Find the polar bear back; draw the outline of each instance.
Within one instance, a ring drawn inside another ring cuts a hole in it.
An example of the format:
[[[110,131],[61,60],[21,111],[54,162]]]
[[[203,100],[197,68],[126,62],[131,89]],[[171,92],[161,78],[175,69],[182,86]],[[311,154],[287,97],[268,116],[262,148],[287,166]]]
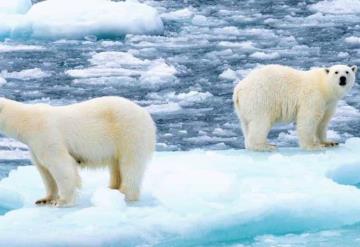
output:
[[[253,70],[248,76],[238,83],[234,91],[234,101],[236,109],[242,118],[247,117],[254,120],[258,116],[270,115],[272,122],[290,122],[294,120],[301,100],[317,92],[321,92],[321,85],[315,82],[323,75],[318,69],[307,71],[301,71],[286,66],[278,65],[269,65]],[[252,105],[249,106],[247,102]]]
[[[44,136],[40,137],[36,133],[38,140],[49,140],[49,146],[66,145],[68,152],[82,164],[86,166],[109,162],[114,159],[120,159],[122,155],[135,153],[138,155],[151,155],[155,148],[156,132],[154,123],[150,115],[145,109],[130,101],[124,98],[118,97],[103,97],[71,105],[54,107],[52,106],[33,106],[34,113],[41,119]],[[150,157],[144,157],[145,160]]]

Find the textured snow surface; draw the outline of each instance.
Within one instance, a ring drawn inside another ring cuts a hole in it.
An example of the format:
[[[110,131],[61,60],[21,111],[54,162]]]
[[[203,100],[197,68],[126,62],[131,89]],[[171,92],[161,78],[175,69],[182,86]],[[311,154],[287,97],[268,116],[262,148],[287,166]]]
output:
[[[119,244],[123,246],[177,246],[214,245],[233,242],[260,241],[263,236],[327,230],[353,224],[360,220],[360,190],[354,186],[341,184],[356,184],[360,182],[360,176],[350,175],[354,171],[360,171],[360,158],[357,154],[360,150],[360,138],[353,138],[339,148],[310,153],[302,152],[295,148],[283,149],[274,153],[255,153],[244,151],[211,151],[169,152],[156,153],[155,157],[147,171],[141,201],[134,203],[126,203],[122,194],[115,190],[107,189],[108,172],[104,170],[83,170],[81,174],[83,181],[83,187],[79,194],[77,206],[70,208],[35,207],[33,202],[45,193],[38,173],[35,167],[31,166],[20,167],[10,173],[8,177],[0,181],[0,208],[8,210],[0,219],[0,246],[44,246],[49,245],[62,246],[67,244],[93,246],[105,246]],[[354,169],[347,169],[349,165]]]

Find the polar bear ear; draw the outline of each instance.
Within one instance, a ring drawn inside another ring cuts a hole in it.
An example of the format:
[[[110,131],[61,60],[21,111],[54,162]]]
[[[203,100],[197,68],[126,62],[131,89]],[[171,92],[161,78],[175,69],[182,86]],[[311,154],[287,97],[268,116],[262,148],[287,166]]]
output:
[[[330,71],[328,68],[325,68],[325,71],[328,75]]]
[[[357,67],[358,66],[354,65],[352,66],[351,67],[352,70],[355,74],[357,71]]]

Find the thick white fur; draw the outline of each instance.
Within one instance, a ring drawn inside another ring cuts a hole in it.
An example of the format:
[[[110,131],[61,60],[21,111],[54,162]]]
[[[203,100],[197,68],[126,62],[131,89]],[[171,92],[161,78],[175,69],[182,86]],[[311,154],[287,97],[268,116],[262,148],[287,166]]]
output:
[[[344,65],[336,65],[327,69],[323,68],[317,68],[307,71],[302,71],[280,65],[269,65],[253,70],[248,76],[238,83],[234,90],[233,99],[236,112],[240,120],[241,126],[245,139],[245,147],[252,150],[259,151],[271,151],[276,147],[268,143],[267,136],[271,128],[275,123],[282,122],[290,122],[295,121],[297,125],[297,131],[300,145],[303,149],[312,150],[321,148],[325,146],[333,146],[337,143],[329,142],[326,137],[327,127],[328,123],[334,112],[337,103],[354,85],[357,68],[356,66],[349,67]],[[339,85],[339,78],[344,75],[347,79],[347,83],[344,87]]]
[[[73,204],[76,194],[76,190],[80,185],[80,178],[78,172],[78,166],[85,167],[108,166],[110,170],[110,188],[119,190],[125,194],[127,200],[138,200],[141,184],[146,164],[151,158],[155,148],[156,136],[156,130],[153,120],[147,111],[129,100],[119,97],[102,97],[80,103],[66,106],[51,106],[44,104],[25,104],[3,98],[0,99],[0,131],[9,136],[17,139],[29,146],[33,161],[40,173],[46,188],[47,194],[45,198],[39,200],[36,204],[48,204],[60,206]]]

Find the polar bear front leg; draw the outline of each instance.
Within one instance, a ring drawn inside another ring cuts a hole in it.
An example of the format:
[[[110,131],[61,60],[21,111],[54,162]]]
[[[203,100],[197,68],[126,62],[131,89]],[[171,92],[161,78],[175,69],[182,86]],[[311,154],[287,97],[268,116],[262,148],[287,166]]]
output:
[[[317,135],[321,144],[322,144],[326,147],[333,147],[339,145],[339,143],[327,140],[327,132],[328,124],[334,112],[334,109],[329,109],[331,110],[326,111],[323,118],[319,124],[317,131]]]
[[[58,189],[59,196],[48,203],[48,204],[59,207],[72,205],[74,202],[76,194],[76,190],[80,185],[80,179],[77,168],[76,162],[69,154],[65,153],[59,154],[49,153],[48,157],[45,157],[43,162],[45,166],[55,181]]]
[[[40,205],[51,204],[54,200],[58,198],[58,189],[55,181],[48,170],[42,165],[40,163],[32,153],[32,161],[33,163],[37,168],[40,174],[46,190],[46,196],[43,198],[36,201],[35,204]]]
[[[301,110],[298,114],[296,124],[297,122],[297,130],[299,141],[300,147],[306,150],[316,150],[320,149],[325,146],[321,144],[317,134],[318,127],[324,114],[320,108],[305,108],[305,110]]]

